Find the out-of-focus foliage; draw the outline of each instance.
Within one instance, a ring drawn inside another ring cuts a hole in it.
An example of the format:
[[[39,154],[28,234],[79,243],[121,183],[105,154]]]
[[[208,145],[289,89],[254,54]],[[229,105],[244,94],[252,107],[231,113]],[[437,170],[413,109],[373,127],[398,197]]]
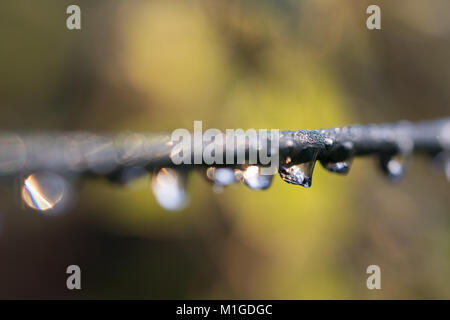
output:
[[[68,31],[65,27],[67,1],[6,1],[0,3],[0,33],[3,45],[0,54],[0,129],[8,130],[85,129],[99,131],[166,131],[178,128],[192,129],[194,120],[202,120],[206,128],[250,128],[309,129],[349,124],[449,116],[450,94],[447,87],[450,82],[450,22],[445,14],[450,8],[448,1],[382,1],[382,31],[369,31],[365,26],[365,10],[371,1],[277,1],[78,1],[82,11],[82,31]],[[371,159],[356,160],[348,177],[329,175],[317,164],[311,190],[294,186],[275,178],[271,189],[253,192],[242,185],[229,187],[221,194],[215,194],[201,172],[192,173],[188,185],[190,204],[183,212],[171,213],[157,207],[146,177],[123,189],[102,180],[78,182],[78,202],[66,216],[42,217],[11,202],[18,190],[2,185],[0,196],[0,271],[0,297],[75,297],[227,298],[449,298],[450,233],[448,185],[443,177],[434,175],[427,161],[417,161],[403,182],[393,186],[378,173]],[[65,266],[78,263],[87,275],[82,293],[65,291]],[[366,266],[377,263],[382,269],[382,292],[366,290]]]

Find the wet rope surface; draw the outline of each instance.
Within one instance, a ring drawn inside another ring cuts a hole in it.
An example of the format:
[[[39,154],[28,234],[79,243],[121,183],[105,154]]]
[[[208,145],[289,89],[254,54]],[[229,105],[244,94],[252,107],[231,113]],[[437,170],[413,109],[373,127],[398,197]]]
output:
[[[142,167],[149,170],[165,167],[174,167],[170,157],[174,147],[169,134],[122,133],[117,135],[105,135],[83,132],[58,133],[30,133],[22,134],[4,133],[0,134],[0,174],[4,177],[41,171],[50,171],[66,174],[77,173],[106,174],[117,169],[129,167]],[[391,124],[369,125],[365,126],[357,125],[328,129],[314,130],[283,131],[280,135],[279,144],[280,164],[285,164],[286,160],[298,163],[305,163],[316,159],[326,163],[343,161],[355,157],[374,154],[382,156],[392,156],[396,154],[405,154],[423,153],[435,156],[441,152],[450,150],[450,118],[416,123],[403,121]],[[197,165],[191,164],[181,164],[179,168],[188,169]],[[226,150],[224,145],[224,159],[226,156]]]
[[[171,134],[160,135],[136,133],[123,133],[116,135],[102,135],[85,132],[55,133],[0,134],[0,181],[21,185],[20,197],[27,207],[42,212],[55,213],[66,209],[71,198],[73,180],[95,176],[104,178],[112,183],[124,185],[151,172],[151,188],[158,204],[167,210],[181,210],[187,205],[189,197],[186,188],[188,172],[198,168],[203,168],[204,177],[212,184],[214,192],[222,192],[223,187],[241,182],[249,188],[255,190],[263,190],[269,188],[276,173],[287,183],[307,188],[311,187],[314,168],[317,161],[328,171],[343,175],[349,173],[354,157],[373,155],[378,158],[381,169],[390,180],[395,182],[403,177],[411,157],[418,153],[426,154],[438,162],[450,181],[450,118],[417,123],[402,122],[387,124],[362,126],[358,125],[319,130],[277,131],[275,136],[264,135],[264,131],[259,131],[258,142],[255,147],[255,140],[238,139],[230,146],[223,140],[214,140],[214,152],[222,150],[222,154],[218,153],[219,165],[206,162],[201,153],[204,147],[212,143],[201,140],[200,151],[188,149],[188,161],[176,166],[172,161],[172,155],[181,153],[179,140],[171,140]],[[276,152],[276,167],[268,167],[261,155],[250,161],[249,155],[259,150],[261,141],[267,145],[266,151]],[[236,161],[240,149],[247,159],[243,162]],[[190,147],[196,143],[188,132]]]

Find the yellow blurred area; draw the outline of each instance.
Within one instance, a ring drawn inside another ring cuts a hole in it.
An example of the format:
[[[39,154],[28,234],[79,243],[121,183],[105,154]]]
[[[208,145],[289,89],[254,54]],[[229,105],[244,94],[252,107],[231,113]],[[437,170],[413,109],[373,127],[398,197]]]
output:
[[[64,66],[68,61],[70,53],[70,46],[69,39],[64,36],[65,30],[61,28],[54,28],[51,23],[42,23],[42,18],[48,21],[57,20],[60,15],[58,8],[50,5],[52,1],[43,0],[40,6],[29,6],[26,1],[8,2],[2,2],[0,16],[1,20],[0,37],[6,40],[0,51],[1,66],[0,91],[3,98],[20,96],[24,90],[37,99],[47,95],[53,94],[58,82],[61,81]],[[53,44],[58,41],[57,47]],[[9,112],[6,108],[2,110]],[[22,97],[25,101],[27,97]]]
[[[125,11],[120,15],[119,32],[124,47],[120,48],[125,72],[134,85],[146,93],[160,105],[164,106],[163,112],[182,112],[208,102],[217,94],[222,85],[227,72],[224,52],[204,13],[194,6],[183,2],[176,3],[157,1],[146,3],[137,7],[121,9]],[[166,21],[173,21],[169,25]]]

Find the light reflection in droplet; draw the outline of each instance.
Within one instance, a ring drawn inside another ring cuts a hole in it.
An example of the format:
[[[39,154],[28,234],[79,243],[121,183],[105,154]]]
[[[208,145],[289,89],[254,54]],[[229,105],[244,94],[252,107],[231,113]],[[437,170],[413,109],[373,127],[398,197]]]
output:
[[[396,176],[398,176],[402,174],[403,170],[402,166],[399,162],[395,160],[392,160],[388,162],[387,166],[390,173]]]
[[[206,176],[210,181],[214,182],[215,187],[216,186],[225,186],[233,184],[238,182],[237,177],[236,179],[235,172],[230,168],[224,168],[208,167],[206,170]]]
[[[215,183],[219,185],[228,185],[232,184],[236,182],[235,175],[233,170],[229,168],[217,168],[215,172]]]
[[[214,182],[215,178],[215,172],[216,168],[214,167],[208,167],[206,170],[206,176],[209,180]]]
[[[393,182],[397,182],[401,180],[405,174],[405,170],[409,162],[409,158],[410,158],[409,154],[401,154],[399,153],[394,155],[380,155],[379,160],[380,166],[382,170],[388,178],[390,180]]]
[[[21,194],[22,199],[27,206],[38,211],[45,211],[53,209],[63,201],[67,191],[67,182],[60,176],[56,174],[48,172],[40,172],[29,175],[24,181]]]
[[[187,194],[185,188],[185,176],[173,169],[167,168],[162,168],[153,176],[152,181],[152,189],[156,199],[160,205],[162,207],[167,210],[180,210],[184,208],[187,204],[188,200]]]
[[[250,188],[250,189],[261,190],[269,188],[271,184],[273,177],[273,175],[263,175],[262,176],[260,167],[253,165],[252,165],[248,167],[243,171],[243,178],[244,184]]]
[[[351,167],[352,163],[352,159],[348,159],[343,161],[333,162],[321,161],[322,166],[328,171],[335,173],[342,174],[344,175],[348,173]]]
[[[315,151],[313,155],[312,160],[308,162],[297,164],[293,164],[287,163],[280,165],[279,170],[279,174],[282,179],[286,182],[291,184],[300,185],[307,188],[311,187],[312,181],[312,177],[315,165],[316,158],[319,151]]]
[[[312,181],[312,172],[314,167],[313,163],[307,162],[309,163],[304,163],[297,165],[293,165],[288,167],[280,166],[279,172],[282,179],[286,182],[291,184],[300,185],[307,188],[311,187]]]
[[[242,181],[243,179],[243,174],[242,170],[238,169],[234,169],[234,173],[236,181]]]
[[[334,144],[334,140],[330,138],[325,138],[324,141],[326,148],[331,148]]]

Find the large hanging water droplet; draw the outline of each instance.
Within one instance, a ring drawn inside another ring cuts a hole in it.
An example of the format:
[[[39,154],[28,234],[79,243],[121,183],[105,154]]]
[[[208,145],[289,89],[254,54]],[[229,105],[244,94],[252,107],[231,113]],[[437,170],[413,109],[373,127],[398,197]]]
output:
[[[311,161],[299,164],[291,164],[290,159],[284,164],[280,165],[279,172],[282,179],[286,182],[291,184],[300,185],[307,188],[311,187],[312,181],[312,177],[315,165],[316,158],[319,151],[315,151]]]
[[[186,176],[182,174],[173,169],[167,168],[162,168],[153,176],[152,181],[152,189],[156,199],[160,205],[162,207],[167,210],[181,210],[187,205],[188,199],[185,189]]]
[[[30,175],[25,179],[22,188],[21,195],[22,199],[27,206],[38,211],[45,211],[54,209],[58,206],[60,206],[67,193],[68,185],[64,178],[56,174],[48,172],[39,172]]]
[[[407,161],[407,157],[400,154],[394,155],[380,155],[379,160],[381,169],[385,174],[391,181],[396,182],[400,180],[404,176],[405,168]]]
[[[271,184],[273,177],[273,175],[265,175],[261,174],[261,168],[257,166],[253,165],[246,167],[242,174],[244,184],[250,188],[253,189],[257,190],[261,190],[269,188]]]
[[[344,175],[348,173],[351,167],[352,163],[352,159],[346,159],[348,160],[335,162],[329,161],[321,161],[322,166],[327,170],[334,173],[342,174]]]

